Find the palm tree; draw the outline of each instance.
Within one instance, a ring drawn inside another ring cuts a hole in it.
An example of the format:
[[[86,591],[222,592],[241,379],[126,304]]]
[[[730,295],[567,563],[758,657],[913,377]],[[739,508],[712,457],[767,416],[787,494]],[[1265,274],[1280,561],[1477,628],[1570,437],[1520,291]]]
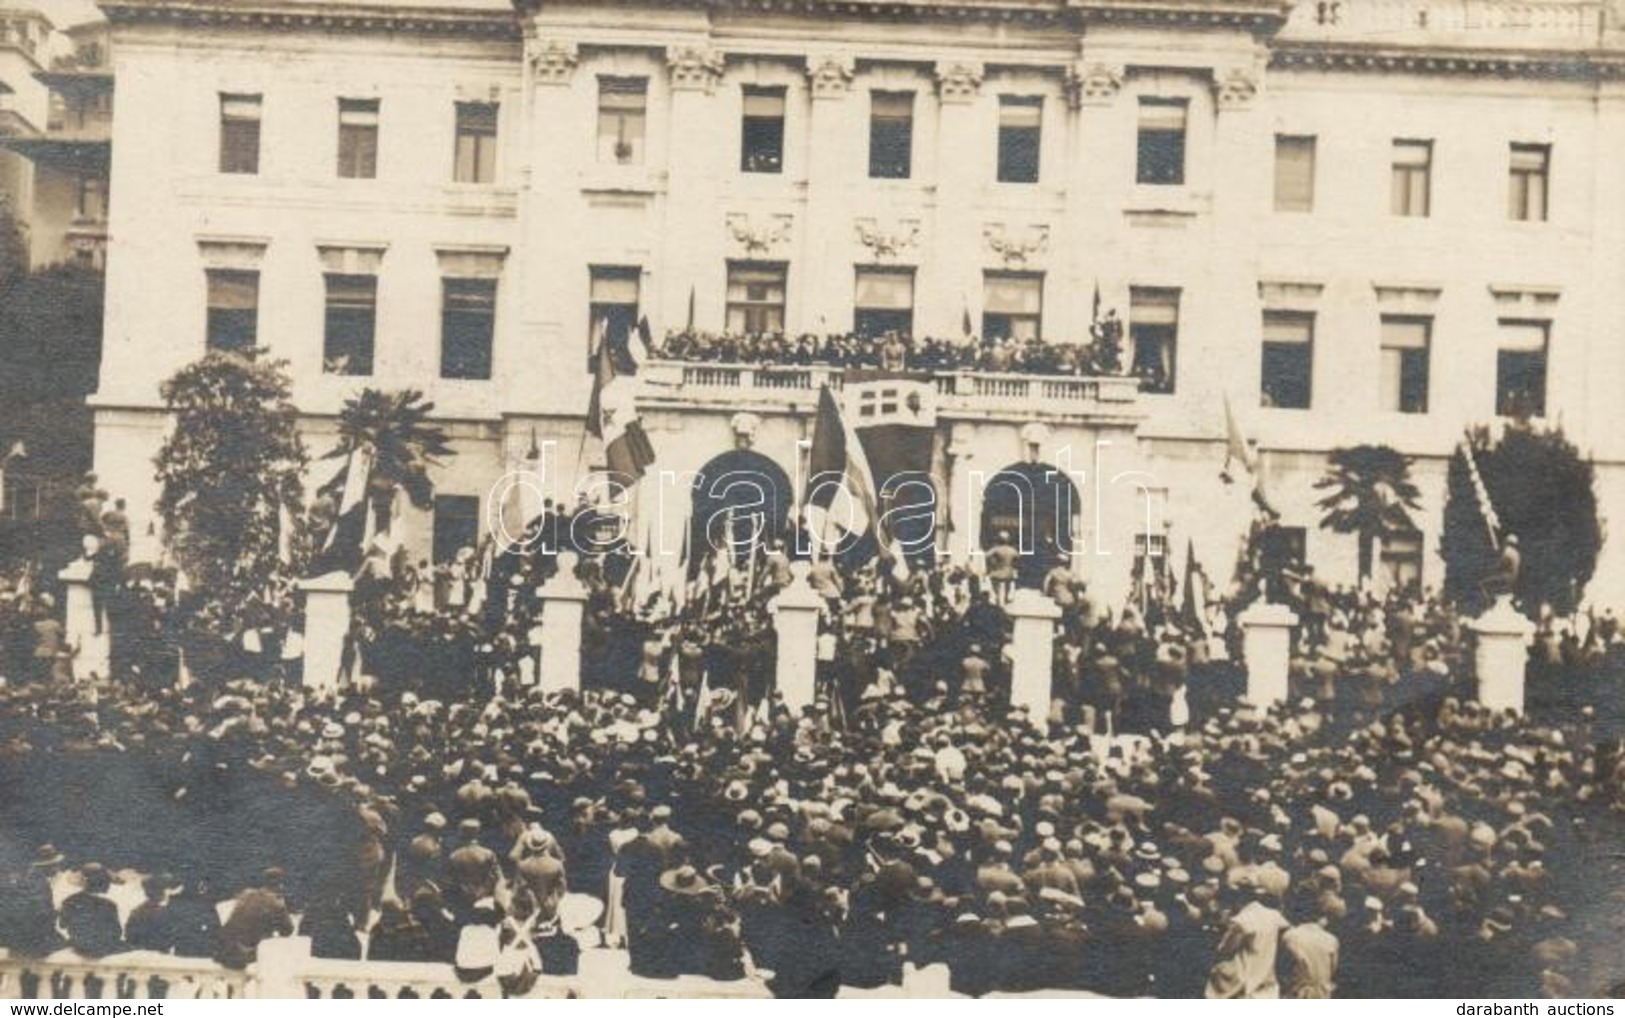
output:
[[[1317,504],[1324,511],[1321,528],[1358,536],[1359,579],[1368,581],[1372,572],[1375,541],[1379,539],[1413,532],[1416,528],[1410,513],[1420,510],[1420,490],[1409,478],[1411,459],[1391,447],[1365,444],[1333,451],[1329,456],[1327,474],[1315,484],[1316,489],[1331,489]]]
[[[376,531],[384,532],[390,529],[392,505],[397,491],[404,491],[413,505],[421,509],[432,508],[434,488],[429,469],[455,454],[443,429],[430,421],[434,406],[420,390],[408,389],[390,392],[367,388],[345,402],[338,417],[340,442],[328,458],[345,457],[357,449],[364,450],[371,465],[367,489]]]

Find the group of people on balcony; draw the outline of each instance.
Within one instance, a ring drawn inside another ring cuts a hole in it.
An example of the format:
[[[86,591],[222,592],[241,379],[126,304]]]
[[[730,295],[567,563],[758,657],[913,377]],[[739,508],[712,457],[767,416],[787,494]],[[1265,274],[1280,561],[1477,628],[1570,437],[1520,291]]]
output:
[[[1093,329],[1091,343],[1056,342],[1030,337],[979,337],[968,333],[960,337],[918,337],[892,330],[877,335],[847,334],[812,334],[788,335],[781,333],[720,334],[688,330],[669,334],[651,352],[657,357],[679,361],[781,366],[823,366],[901,371],[938,372],[975,371],[1069,376],[1119,374],[1118,350],[1123,328],[1111,311]]]

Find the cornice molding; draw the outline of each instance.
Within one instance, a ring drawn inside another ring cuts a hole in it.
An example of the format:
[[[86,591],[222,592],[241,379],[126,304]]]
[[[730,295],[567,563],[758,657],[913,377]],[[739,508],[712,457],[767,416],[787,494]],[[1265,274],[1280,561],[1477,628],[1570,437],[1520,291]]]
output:
[[[502,11],[476,11],[421,7],[388,7],[346,3],[308,3],[244,5],[202,2],[111,0],[100,8],[112,25],[159,24],[261,28],[280,30],[316,29],[352,33],[387,32],[441,36],[445,35],[520,40],[522,30],[511,12]]]
[[[1614,80],[1625,78],[1625,52],[1514,50],[1451,50],[1439,48],[1401,48],[1329,43],[1277,42],[1271,49],[1269,70],[1374,73],[1401,73],[1577,81]]]

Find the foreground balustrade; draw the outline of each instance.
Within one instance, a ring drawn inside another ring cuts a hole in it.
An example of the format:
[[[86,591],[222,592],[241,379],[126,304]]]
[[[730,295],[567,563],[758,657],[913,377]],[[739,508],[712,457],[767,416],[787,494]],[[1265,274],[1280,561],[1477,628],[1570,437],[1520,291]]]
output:
[[[144,1000],[149,999],[434,999],[501,998],[503,992],[494,977],[467,982],[449,964],[342,960],[311,957],[307,938],[292,937],[263,942],[260,961],[244,970],[228,969],[209,959],[181,958],[149,952],[130,952],[91,960],[66,949],[41,958],[24,958],[0,949],[0,999]],[[576,976],[541,976],[523,996],[536,999],[611,998],[712,998],[762,999],[772,996],[758,977],[724,983],[698,976],[653,979],[631,976],[624,950],[585,949]]]

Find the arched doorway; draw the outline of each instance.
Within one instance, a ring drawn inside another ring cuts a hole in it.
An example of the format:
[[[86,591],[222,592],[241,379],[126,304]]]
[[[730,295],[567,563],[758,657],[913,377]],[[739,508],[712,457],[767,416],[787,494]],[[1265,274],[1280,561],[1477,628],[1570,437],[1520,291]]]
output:
[[[1020,551],[1019,582],[1024,586],[1038,587],[1047,572],[1065,559],[1065,554],[1073,545],[1075,519],[1081,507],[1081,500],[1076,487],[1065,473],[1046,463],[1018,463],[1004,468],[987,481],[983,494],[983,509],[980,523],[981,545],[984,549],[999,543],[1003,534]]]
[[[736,564],[745,564],[756,547],[783,536],[794,501],[793,491],[788,474],[768,457],[748,449],[736,449],[713,458],[697,473],[692,488],[692,515],[689,523],[689,576],[696,575],[714,549],[730,550]]]

